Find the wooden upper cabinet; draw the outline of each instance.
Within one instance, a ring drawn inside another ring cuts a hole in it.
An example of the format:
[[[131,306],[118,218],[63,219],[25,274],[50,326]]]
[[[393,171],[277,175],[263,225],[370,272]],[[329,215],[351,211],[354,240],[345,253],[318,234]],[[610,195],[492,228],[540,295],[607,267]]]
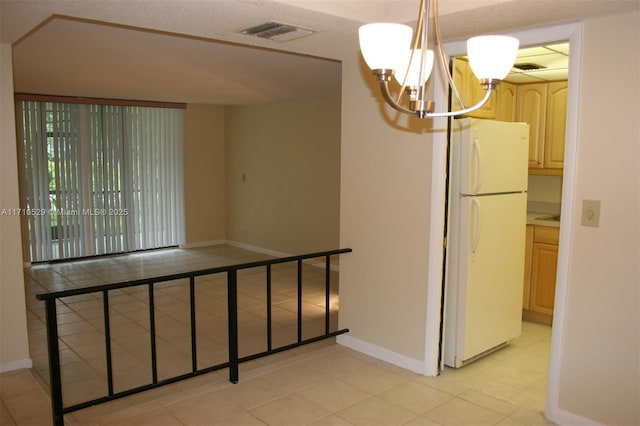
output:
[[[495,118],[496,120],[512,122],[516,121],[516,110],[517,106],[516,99],[517,86],[515,84],[502,81],[498,87],[496,93],[496,114]]]
[[[533,83],[531,84],[523,84],[517,86],[517,102],[516,121],[528,123],[530,127],[529,132],[529,168],[542,168],[544,157],[544,144],[546,120],[547,83]]]
[[[567,99],[568,85],[566,81],[548,83],[547,95],[546,128],[544,158],[544,167],[550,169],[562,169],[564,162],[564,154],[566,123]]]
[[[461,92],[459,94],[463,102],[467,103],[469,97],[466,93],[465,90],[467,75],[470,70],[468,62],[458,58],[454,59],[454,66],[452,75],[455,87]],[[458,111],[462,109],[454,94],[452,92],[452,111]]]
[[[553,175],[562,175],[564,163],[564,155],[568,86],[567,81],[515,84],[503,81],[482,108],[466,115],[470,117],[513,122],[513,121],[529,123],[529,160],[528,165],[530,174]],[[455,58],[454,62],[453,79],[466,108],[475,105],[487,94],[473,73],[466,58]],[[458,111],[462,109],[454,96],[452,111]]]
[[[465,108],[471,107],[481,101],[486,96],[486,91],[481,86],[478,79],[474,75],[468,62],[466,59],[456,58],[454,61],[454,72],[453,74],[454,82],[464,103]],[[496,96],[494,92],[485,105],[481,108],[464,116],[470,117],[489,119],[494,119],[496,115]],[[460,106],[454,96],[452,111],[457,111],[461,110]]]
[[[530,126],[529,157],[529,174],[561,175],[564,164],[564,154],[566,123],[567,99],[568,86],[567,81],[524,84],[517,86],[517,104],[516,121],[526,121]]]

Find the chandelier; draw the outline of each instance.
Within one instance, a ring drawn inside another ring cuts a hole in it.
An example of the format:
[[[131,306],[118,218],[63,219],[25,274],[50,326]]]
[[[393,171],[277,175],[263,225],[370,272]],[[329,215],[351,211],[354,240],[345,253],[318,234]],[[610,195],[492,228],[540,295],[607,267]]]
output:
[[[421,0],[420,9],[414,37],[412,28],[406,25],[391,23],[374,23],[361,26],[359,30],[360,48],[365,61],[378,81],[383,97],[388,104],[400,112],[416,115],[420,118],[449,117],[467,114],[480,108],[487,102],[501,80],[507,76],[515,61],[519,45],[518,39],[512,37],[496,35],[474,36],[467,41],[467,53],[470,67],[482,86],[486,91],[484,98],[476,105],[465,108],[446,63],[447,59],[442,47],[439,25],[438,10],[438,0]],[[449,85],[461,108],[459,111],[435,112],[435,102],[426,98],[427,83],[432,71],[434,60],[434,50],[428,48],[429,5],[433,5],[434,30],[439,58],[444,74],[448,77]],[[389,82],[393,76],[402,87],[395,100],[392,96],[389,89]],[[402,103],[403,92],[409,100]]]

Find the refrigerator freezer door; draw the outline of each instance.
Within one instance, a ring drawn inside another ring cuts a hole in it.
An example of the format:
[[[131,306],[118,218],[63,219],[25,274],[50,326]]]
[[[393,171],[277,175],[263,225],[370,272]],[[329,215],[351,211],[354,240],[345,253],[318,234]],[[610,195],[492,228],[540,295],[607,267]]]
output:
[[[460,250],[449,254],[450,258],[446,295],[445,346],[445,364],[454,367],[460,367],[467,361],[518,336],[521,331],[522,299],[526,220],[526,193],[516,193],[491,196],[471,197],[460,197],[459,202],[458,229],[450,236],[455,239]]]
[[[529,128],[527,123],[514,123],[486,120],[465,119],[456,121],[460,134],[459,139],[453,138],[454,143],[460,143],[460,166],[459,171],[460,193],[472,195],[523,191],[527,191],[528,177],[528,150]]]

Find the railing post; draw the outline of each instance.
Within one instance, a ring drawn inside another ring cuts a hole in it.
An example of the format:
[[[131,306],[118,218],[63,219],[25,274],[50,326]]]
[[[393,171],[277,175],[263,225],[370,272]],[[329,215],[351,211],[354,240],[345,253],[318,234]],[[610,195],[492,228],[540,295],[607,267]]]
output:
[[[103,290],[103,311],[104,321],[105,343],[106,364],[107,372],[107,376],[108,394],[110,397],[114,395],[113,376],[112,351],[111,346],[110,316],[109,305],[108,290]]]
[[[197,347],[196,318],[195,295],[195,277],[191,275],[189,284],[190,302],[190,321],[191,343],[192,370],[194,374],[197,370]]]
[[[62,390],[59,348],[58,339],[57,321],[56,298],[45,299],[45,306],[48,350],[50,381],[53,422],[54,426],[64,426]]]
[[[237,306],[237,269],[230,269],[227,274],[227,282],[228,286],[227,290],[228,296],[228,333],[229,367],[229,379],[231,383],[237,383],[239,379],[239,371],[238,366],[239,362],[238,347],[238,329]]]
[[[154,282],[148,284],[149,313],[150,338],[151,354],[152,384],[157,384],[158,380],[157,359],[156,333],[155,326],[155,313],[154,290]]]
[[[297,265],[297,341],[298,343],[302,342],[302,260],[298,258]]]
[[[266,266],[266,288],[267,318],[267,350],[270,351],[272,350],[272,276],[271,271],[272,273],[271,263]]]
[[[325,261],[326,262],[325,267],[325,334],[328,334],[330,330],[330,297],[331,287],[330,289],[331,280],[330,255],[327,255]]]

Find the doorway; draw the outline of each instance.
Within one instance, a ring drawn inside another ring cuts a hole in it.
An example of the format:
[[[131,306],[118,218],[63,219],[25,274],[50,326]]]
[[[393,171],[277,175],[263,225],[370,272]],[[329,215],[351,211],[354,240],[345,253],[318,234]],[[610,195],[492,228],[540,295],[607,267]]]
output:
[[[559,243],[554,315],[548,380],[546,410],[549,419],[557,409],[557,403],[560,356],[562,348],[562,334],[564,319],[570,249],[569,232],[572,226],[574,208],[573,203],[575,188],[577,137],[578,91],[580,84],[581,37],[582,26],[578,23],[573,23],[514,32],[509,34],[518,38],[522,46],[532,46],[569,40],[571,47],[571,54],[569,63],[566,132],[562,194],[561,198],[563,205],[561,216],[562,227],[559,237]],[[425,342],[424,375],[433,376],[438,374],[439,365],[440,315],[442,295],[441,284],[443,271],[441,266],[444,258],[441,237],[444,233],[445,220],[444,215],[445,196],[446,144],[446,132],[434,133],[432,181],[432,206],[442,207],[435,210],[430,229],[430,254]],[[466,50],[465,42],[445,43],[445,51],[452,56],[464,55]],[[435,100],[441,104],[446,103],[447,95],[446,87],[440,85],[435,88]],[[446,129],[446,120],[434,121],[434,128]]]
[[[568,43],[521,48],[513,72],[502,82],[489,105],[471,114],[472,118],[451,120],[450,157],[445,263],[445,304],[443,320],[441,376],[513,403],[526,401],[528,407],[538,412],[544,411],[549,360],[552,316],[557,263],[559,220],[561,205],[562,156],[564,143],[568,60]],[[472,92],[477,81],[469,68],[467,57],[457,57],[453,59],[455,81],[468,81],[472,86],[459,86],[465,105],[473,105],[485,94]],[[473,193],[476,183],[481,189],[476,196],[461,196],[460,193]],[[467,191],[461,190],[469,179],[474,183]],[[464,367],[461,373],[449,368],[444,369],[443,364],[449,367]],[[463,146],[476,147],[465,156]],[[463,158],[475,160],[462,166]],[[494,182],[490,190],[485,186],[489,181]],[[476,170],[467,176],[464,170]],[[564,123],[558,130],[557,122]]]

